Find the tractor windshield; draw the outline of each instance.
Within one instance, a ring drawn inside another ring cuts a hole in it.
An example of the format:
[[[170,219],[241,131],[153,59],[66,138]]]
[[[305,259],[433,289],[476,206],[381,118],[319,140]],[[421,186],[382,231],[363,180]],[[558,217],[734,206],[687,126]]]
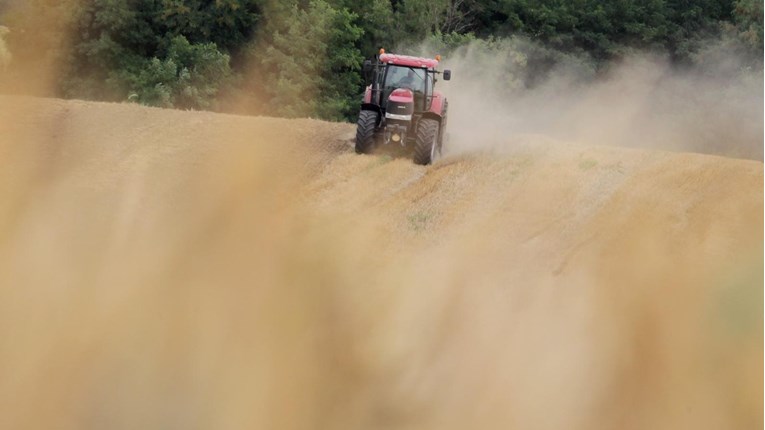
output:
[[[390,93],[394,90],[400,88],[406,88],[412,90],[414,94],[415,110],[421,111],[425,110],[426,96],[432,93],[432,79],[428,79],[427,74],[427,70],[423,68],[416,68],[405,66],[401,66],[389,65],[385,75],[383,89],[383,100],[387,100]]]
[[[384,89],[388,91],[391,91],[398,88],[408,88],[415,92],[425,93],[426,75],[426,71],[427,70],[403,66],[389,66],[385,80]]]

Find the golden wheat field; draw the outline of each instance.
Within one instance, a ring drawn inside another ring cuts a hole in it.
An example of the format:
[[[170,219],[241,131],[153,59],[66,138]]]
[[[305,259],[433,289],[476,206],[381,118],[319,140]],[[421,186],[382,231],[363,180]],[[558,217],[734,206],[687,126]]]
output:
[[[567,143],[532,134],[499,136],[501,147],[448,155],[426,168],[389,154],[357,156],[348,142],[353,125],[156,109],[129,105],[2,96],[0,108],[0,429],[750,429],[763,427],[763,162],[688,153]]]

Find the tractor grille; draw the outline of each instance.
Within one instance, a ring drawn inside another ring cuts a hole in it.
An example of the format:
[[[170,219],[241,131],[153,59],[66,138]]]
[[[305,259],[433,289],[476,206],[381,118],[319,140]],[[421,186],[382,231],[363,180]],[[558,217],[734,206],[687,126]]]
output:
[[[413,103],[402,103],[390,101],[389,100],[387,108],[387,113],[399,116],[412,115],[414,110],[414,106]]]

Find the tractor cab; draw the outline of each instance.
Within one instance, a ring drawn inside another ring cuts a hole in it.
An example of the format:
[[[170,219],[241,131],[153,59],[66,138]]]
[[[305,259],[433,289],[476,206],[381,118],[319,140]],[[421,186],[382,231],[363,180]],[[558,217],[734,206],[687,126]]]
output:
[[[440,60],[440,56],[434,59],[388,54],[381,50],[381,54],[377,58],[376,64],[369,60],[364,63],[364,72],[368,86],[365,100],[380,107],[383,112],[387,111],[388,99],[393,92],[398,89],[403,89],[411,91],[414,98],[414,111],[421,112],[429,110],[432,100],[434,85],[436,81],[436,74],[441,74],[436,69]],[[450,73],[448,70],[443,73],[445,81],[450,79]]]
[[[376,56],[374,61],[370,60],[365,61],[363,71],[367,86],[361,108],[356,146],[357,152],[368,153],[378,144],[386,145],[394,143],[404,146],[415,144],[415,161],[419,164],[430,164],[436,151],[441,149],[443,132],[446,122],[447,104],[443,95],[434,90],[438,74],[442,75],[444,80],[449,80],[451,76],[449,69],[442,72],[437,70],[440,56],[435,59],[388,54],[381,50],[380,55]],[[436,128],[437,140],[433,145],[425,144],[430,150],[428,154],[417,155],[423,148],[417,148],[418,130],[431,129]]]
[[[426,110],[424,103],[426,94],[432,93],[432,80],[428,79],[427,69],[405,66],[399,66],[391,65],[386,68],[383,75],[382,94],[381,100],[383,105],[385,105],[392,92],[398,89],[410,90],[415,98],[415,110],[419,112]]]

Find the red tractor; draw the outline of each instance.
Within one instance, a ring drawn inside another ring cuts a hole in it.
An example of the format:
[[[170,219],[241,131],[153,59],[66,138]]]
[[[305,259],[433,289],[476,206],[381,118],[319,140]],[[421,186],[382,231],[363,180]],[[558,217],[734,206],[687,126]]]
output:
[[[441,153],[446,125],[448,104],[446,99],[440,92],[434,91],[437,75],[443,73],[443,80],[450,80],[451,70],[438,71],[439,56],[434,59],[388,54],[381,50],[374,60],[365,60],[363,70],[367,85],[357,124],[355,147],[357,153],[364,154],[372,152],[376,146],[393,144],[405,147],[414,147],[414,163],[421,165],[429,165],[434,159],[436,154]]]

